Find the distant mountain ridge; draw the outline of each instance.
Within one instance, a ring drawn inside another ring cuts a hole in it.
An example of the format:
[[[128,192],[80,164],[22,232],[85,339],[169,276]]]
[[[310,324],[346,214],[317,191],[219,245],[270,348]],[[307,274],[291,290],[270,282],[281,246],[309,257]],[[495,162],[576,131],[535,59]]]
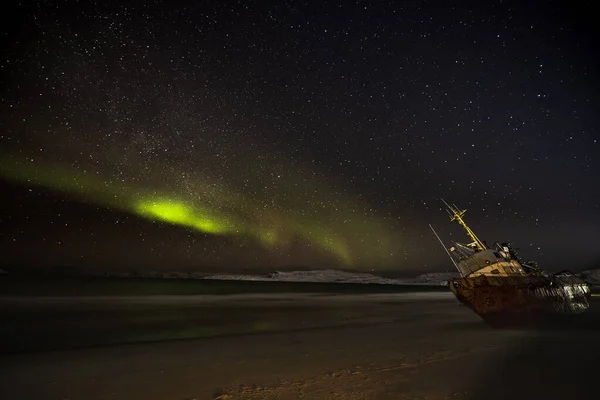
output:
[[[293,271],[259,272],[241,273],[222,273],[190,271],[80,271],[63,274],[26,274],[31,277],[40,276],[54,276],[58,277],[83,276],[114,278],[148,278],[152,279],[227,280],[278,282],[343,283],[362,284],[405,285],[442,285],[451,279],[458,278],[459,274],[455,272],[432,272],[420,274],[410,277],[394,278],[377,275],[377,272],[372,273],[342,270],[327,269],[317,270],[304,269]],[[600,269],[589,269],[576,274],[594,287],[600,287]],[[0,275],[9,276],[13,275],[12,271],[0,270]]]
[[[325,269],[320,270],[280,271],[260,273],[222,273],[162,271],[137,271],[93,272],[91,276],[104,277],[138,278],[173,279],[192,279],[258,281],[285,282],[338,283],[373,284],[396,285],[440,285],[450,279],[458,277],[458,273],[428,273],[409,278],[387,278],[364,272],[352,272],[341,270]]]
[[[369,273],[342,271],[338,270],[328,269],[324,270],[294,271],[280,271],[271,273],[266,276],[261,275],[241,274],[218,274],[205,276],[204,279],[227,280],[277,281],[288,282],[308,282],[341,283],[379,284],[394,285],[409,285],[413,284],[430,285],[440,285],[448,280],[459,276],[455,273],[429,273],[420,275],[414,278],[387,278],[374,275]]]
[[[587,270],[577,274],[589,284],[593,286],[600,286],[600,269],[591,269],[593,270]]]

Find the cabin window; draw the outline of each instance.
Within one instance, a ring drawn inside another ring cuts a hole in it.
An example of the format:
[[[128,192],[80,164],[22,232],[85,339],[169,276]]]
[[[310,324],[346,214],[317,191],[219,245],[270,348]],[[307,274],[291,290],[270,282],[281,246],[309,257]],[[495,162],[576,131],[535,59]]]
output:
[[[490,272],[493,274],[500,274],[500,271],[497,269],[495,269]]]

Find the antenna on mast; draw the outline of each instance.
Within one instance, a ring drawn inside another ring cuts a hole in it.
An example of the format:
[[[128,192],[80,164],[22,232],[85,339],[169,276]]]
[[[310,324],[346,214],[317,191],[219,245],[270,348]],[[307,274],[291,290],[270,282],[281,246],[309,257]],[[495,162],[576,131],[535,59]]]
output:
[[[457,269],[460,274],[460,270],[456,262],[446,247],[437,233],[434,229],[430,223],[429,226],[440,243],[455,266]],[[461,275],[462,277],[462,272]]]
[[[451,219],[450,221],[456,221],[464,228],[468,235],[480,251],[486,249],[485,245],[474,233],[471,229],[467,226],[462,217],[463,217],[467,210],[461,210],[455,205],[451,206],[443,199],[441,199],[443,203],[447,206],[447,210],[450,215]]]

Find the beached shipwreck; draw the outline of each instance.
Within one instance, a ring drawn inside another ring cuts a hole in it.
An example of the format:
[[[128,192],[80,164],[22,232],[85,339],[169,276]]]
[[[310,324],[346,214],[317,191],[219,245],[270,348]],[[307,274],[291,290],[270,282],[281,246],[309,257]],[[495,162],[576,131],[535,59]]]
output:
[[[581,313],[588,309],[591,292],[589,285],[581,279],[567,271],[551,275],[538,268],[535,262],[523,262],[510,243],[496,243],[491,247],[479,239],[463,220],[466,211],[445,203],[451,220],[462,226],[470,239],[470,243],[461,243],[455,242],[447,248],[435,231],[433,231],[462,277],[449,281],[449,287],[459,301],[470,308],[490,325],[502,325],[516,323],[524,323],[543,320],[550,316],[564,315]]]

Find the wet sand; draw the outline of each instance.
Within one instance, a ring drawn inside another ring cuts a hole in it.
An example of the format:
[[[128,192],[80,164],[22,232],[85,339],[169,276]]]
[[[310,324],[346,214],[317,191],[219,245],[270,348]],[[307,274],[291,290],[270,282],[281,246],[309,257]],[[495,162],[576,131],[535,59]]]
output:
[[[431,399],[565,399],[596,398],[596,361],[600,352],[600,302],[595,297],[591,311],[577,320],[548,328],[526,329],[491,329],[469,310],[460,305],[448,293],[325,294],[278,294],[264,295],[108,297],[88,298],[0,298],[2,318],[2,355],[0,359],[0,399],[144,399]]]

